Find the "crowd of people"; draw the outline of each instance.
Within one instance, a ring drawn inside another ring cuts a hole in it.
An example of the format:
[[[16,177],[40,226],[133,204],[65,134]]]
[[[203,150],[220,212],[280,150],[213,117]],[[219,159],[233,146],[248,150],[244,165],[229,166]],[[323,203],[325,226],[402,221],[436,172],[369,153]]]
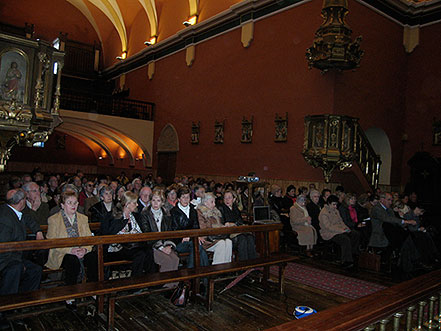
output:
[[[351,268],[355,266],[360,253],[368,249],[382,255],[384,261],[390,261],[394,256],[401,280],[412,276],[412,272],[420,268],[429,270],[437,266],[439,262],[439,252],[435,242],[435,235],[424,226],[422,218],[424,210],[418,202],[416,193],[404,194],[382,192],[378,189],[373,193],[368,193],[357,195],[345,192],[342,186],[337,187],[333,194],[328,188],[320,192],[312,184],[309,188],[300,186],[297,195],[295,186],[289,186],[284,197],[280,186],[274,185],[271,190],[270,203],[277,216],[284,225],[284,233],[290,243],[294,241],[292,234],[296,236],[297,244],[305,248],[305,255],[314,257],[314,247],[323,243],[332,242],[339,246],[341,264],[343,268]]]
[[[99,221],[100,226],[97,235],[118,235],[166,231],[240,226],[244,224],[244,215],[248,209],[248,204],[261,205],[265,203],[264,191],[260,188],[248,193],[248,185],[223,184],[192,177],[176,177],[172,185],[166,186],[160,177],[134,175],[130,181],[123,171],[118,177],[99,176],[95,178],[87,177],[79,171],[73,176],[56,174],[47,176],[38,171],[31,174],[11,177],[5,203],[0,206],[0,242],[25,240],[27,230],[38,240],[90,236],[92,232],[88,224]],[[317,254],[316,247],[322,244],[332,243],[339,247],[341,266],[348,269],[353,267],[360,252],[368,248],[399,257],[398,265],[403,273],[408,275],[419,266],[429,267],[438,262],[439,254],[432,237],[422,223],[424,211],[418,203],[416,195],[402,195],[378,191],[373,194],[357,195],[345,192],[343,187],[338,187],[334,193],[325,188],[321,193],[313,186],[296,188],[292,185],[288,186],[283,196],[281,187],[273,185],[268,199],[272,217],[284,225],[283,235],[285,242],[303,247],[306,256],[313,257]],[[105,246],[104,261],[131,260],[131,276],[137,276],[147,273],[177,270],[181,266],[185,266],[179,256],[183,253],[189,254],[185,267],[194,267],[194,243],[199,246],[201,266],[231,262],[235,251],[238,261],[257,258],[254,234],[249,233],[200,237],[196,243],[189,238],[118,244]],[[86,278],[90,281],[97,280],[97,254],[92,246],[85,247],[57,248],[29,253],[9,252],[0,254],[1,295],[26,291],[38,288],[43,267],[65,270],[65,284],[75,284]],[[40,225],[49,225],[46,236],[40,229]]]
[[[79,172],[73,176],[50,175],[46,178],[39,171],[34,174],[11,178],[5,201],[0,210],[5,216],[0,219],[0,242],[25,240],[27,231],[38,240],[87,236],[93,235],[89,224],[98,222],[100,226],[94,235],[120,235],[153,232],[238,226],[244,224],[241,212],[243,208],[242,199],[233,186],[219,186],[212,182],[184,177],[175,179],[175,183],[167,187],[157,178],[136,176],[130,181],[124,173],[114,179],[104,176],[89,178]],[[107,245],[104,252],[104,261],[131,260],[130,270],[133,277],[148,273],[178,270],[180,266],[194,268],[194,243],[199,245],[201,266],[231,262],[235,251],[238,261],[257,258],[254,235],[250,233],[199,237],[197,244],[188,238],[147,242],[138,242]],[[38,288],[43,267],[55,270],[62,268],[65,272],[65,284],[75,284],[84,280],[97,281],[97,254],[92,246],[35,250],[31,253],[0,253],[1,279],[0,295],[21,292]],[[179,256],[183,253],[189,253],[185,265]],[[40,229],[41,224],[48,226],[46,236]],[[75,307],[75,301],[67,300],[68,307]],[[111,275],[106,269],[106,278]],[[165,284],[172,287],[176,284]]]

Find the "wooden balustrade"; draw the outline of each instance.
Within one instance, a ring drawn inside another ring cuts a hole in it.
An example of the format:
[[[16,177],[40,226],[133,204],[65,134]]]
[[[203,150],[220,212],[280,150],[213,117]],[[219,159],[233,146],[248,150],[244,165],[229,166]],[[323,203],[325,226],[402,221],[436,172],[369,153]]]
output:
[[[420,330],[441,328],[438,322],[441,315],[441,269],[375,293],[326,310],[299,320],[286,323],[270,329],[274,331],[293,330],[340,330],[344,331],[357,330],[404,330]]]

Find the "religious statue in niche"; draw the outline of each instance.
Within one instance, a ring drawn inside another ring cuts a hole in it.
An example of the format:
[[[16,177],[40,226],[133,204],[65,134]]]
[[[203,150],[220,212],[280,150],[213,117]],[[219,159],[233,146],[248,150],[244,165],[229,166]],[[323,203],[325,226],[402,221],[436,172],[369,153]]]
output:
[[[441,120],[437,120],[435,117],[433,120],[433,145],[440,146],[441,146]]]
[[[200,125],[200,122],[194,123],[196,122],[192,122],[192,126],[191,141],[192,144],[199,144]]]
[[[27,61],[26,54],[17,49],[18,50],[11,50],[4,53],[0,56],[0,100],[15,100],[20,103],[24,103],[27,75]]]
[[[215,127],[214,142],[216,144],[223,144],[224,140],[224,121],[219,121],[219,123],[216,119],[215,122],[214,129]]]
[[[285,118],[280,117],[276,112],[275,121],[275,142],[285,142],[287,141],[288,117],[288,113],[286,113]]]
[[[250,121],[249,121],[244,117],[242,121],[242,129],[241,142],[244,143],[250,143],[252,142],[253,128],[253,116],[252,116]]]

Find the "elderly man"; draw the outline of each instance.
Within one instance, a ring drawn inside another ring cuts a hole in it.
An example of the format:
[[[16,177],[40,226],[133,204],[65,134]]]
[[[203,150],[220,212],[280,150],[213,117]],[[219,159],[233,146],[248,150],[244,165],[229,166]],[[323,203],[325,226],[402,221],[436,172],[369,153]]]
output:
[[[0,273],[1,277],[0,288],[0,295],[4,295],[30,291],[38,289],[40,283],[42,271],[41,267],[23,258],[23,253],[19,251],[0,253]],[[26,240],[26,228],[28,227],[32,232],[36,234],[37,239],[44,239],[39,227],[32,218],[26,216],[22,212],[26,204],[25,193],[22,189],[14,189],[7,192],[6,199],[6,204],[0,205],[0,242],[7,242],[22,241]]]
[[[152,195],[152,191],[150,187],[146,186],[143,186],[139,193],[138,206],[138,212],[140,212],[150,206],[150,202]]]
[[[35,218],[35,221],[40,225],[47,225],[47,220],[49,216],[49,207],[48,203],[42,202],[41,199],[41,194],[39,185],[34,182],[27,182],[22,187],[26,194],[26,204],[24,210],[23,208],[23,213],[28,214]]]
[[[380,195],[379,203],[372,208],[371,215],[372,231],[369,243],[369,246],[373,247],[382,248],[390,247],[399,251],[400,255],[400,268],[407,274],[414,269],[414,264],[419,258],[418,252],[412,239],[409,232],[404,229],[405,226],[417,224],[415,220],[406,220],[396,217],[391,207],[393,199],[391,194],[382,192]]]

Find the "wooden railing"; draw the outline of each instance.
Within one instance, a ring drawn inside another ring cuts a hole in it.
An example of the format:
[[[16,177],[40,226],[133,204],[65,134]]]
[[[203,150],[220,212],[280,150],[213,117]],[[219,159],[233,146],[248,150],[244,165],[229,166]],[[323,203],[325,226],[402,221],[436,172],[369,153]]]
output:
[[[359,126],[358,128],[356,138],[356,160],[364,176],[368,182],[371,188],[377,188],[379,181],[379,175],[381,163],[380,157],[375,153],[375,151],[371,145],[364,132]]]
[[[274,331],[291,330],[302,330],[306,331],[319,330],[339,330],[343,331],[358,330],[395,330],[433,330],[441,327],[438,323],[441,313],[441,269],[364,297],[329,309],[298,320],[286,323],[270,329]]]
[[[68,110],[80,111],[89,113],[92,112],[100,114],[145,120],[154,120],[154,114],[155,104],[153,103],[129,99],[115,98],[109,95],[88,93],[69,89],[62,89],[61,96],[61,103],[60,108]]]

